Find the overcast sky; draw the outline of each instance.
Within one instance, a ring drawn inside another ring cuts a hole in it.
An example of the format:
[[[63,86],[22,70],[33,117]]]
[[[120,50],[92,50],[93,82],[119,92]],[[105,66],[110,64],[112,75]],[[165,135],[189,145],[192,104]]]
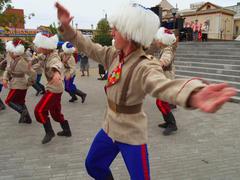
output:
[[[118,6],[123,2],[137,2],[147,7],[152,7],[160,3],[162,0],[137,0],[133,1],[127,0],[58,0],[62,4],[69,10],[74,17],[74,27],[77,23],[79,28],[91,28],[92,23],[95,28],[98,21],[103,18],[105,13],[110,14],[114,11],[114,9]],[[49,25],[53,23],[53,22],[57,22],[56,15],[56,9],[54,8],[54,4],[56,0],[12,0],[12,5],[16,8],[23,9],[26,16],[32,13],[35,13],[35,16],[30,19],[26,19],[26,23],[25,28],[36,28],[40,25]],[[177,5],[180,10],[189,8],[190,3],[201,2],[201,0],[169,0],[167,1],[175,7],[177,3]],[[223,7],[228,6],[236,5],[240,0],[208,0],[210,2]]]

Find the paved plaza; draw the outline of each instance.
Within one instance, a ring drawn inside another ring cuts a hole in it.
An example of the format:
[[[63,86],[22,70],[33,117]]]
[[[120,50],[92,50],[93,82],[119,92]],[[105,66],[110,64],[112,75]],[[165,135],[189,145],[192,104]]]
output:
[[[34,117],[33,111],[36,104],[40,98],[35,96],[35,92],[31,87],[28,91],[27,100],[27,104],[34,122],[30,125],[17,124],[19,116],[16,112],[9,108],[0,113],[0,180],[91,180],[85,169],[84,162],[91,143],[95,135],[101,127],[104,111],[106,104],[106,99],[103,88],[105,81],[98,81],[97,69],[91,69],[90,77],[81,77],[79,72],[76,79],[76,83],[80,89],[88,94],[84,105],[79,100],[75,103],[69,103],[69,95],[64,92],[62,100],[63,111],[66,119],[69,120],[73,136],[69,138],[55,136],[49,144],[42,145],[41,141],[44,135],[44,130],[41,124],[37,123]],[[202,113],[196,110],[192,111],[186,110],[179,108],[174,112],[179,129],[176,134],[166,137],[162,135],[162,130],[156,126],[162,121],[162,117],[155,104],[155,99],[148,96],[145,101],[144,106],[145,111],[149,119],[149,149],[151,172],[152,180],[240,180],[240,104],[228,103],[216,114],[210,114]],[[128,180],[129,176],[120,153],[111,166],[115,180]],[[53,121],[52,122],[55,132],[60,131],[60,125]],[[4,100],[8,91],[4,89],[1,96]],[[94,63],[92,67],[97,67]]]

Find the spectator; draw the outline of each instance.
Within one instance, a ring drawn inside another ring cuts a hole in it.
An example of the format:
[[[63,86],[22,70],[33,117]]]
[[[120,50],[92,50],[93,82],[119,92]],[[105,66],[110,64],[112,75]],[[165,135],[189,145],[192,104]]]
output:
[[[82,54],[81,57],[80,63],[80,67],[82,74],[81,76],[85,76],[85,72],[84,74],[85,70],[87,72],[87,76],[89,76],[89,64],[88,57],[84,54]]]
[[[193,39],[194,41],[198,41],[198,35],[200,28],[200,26],[197,19],[196,19],[194,24],[192,25],[193,33]]]
[[[205,21],[202,27],[202,41],[206,41],[207,43],[208,39],[208,35],[209,29],[208,21]]]

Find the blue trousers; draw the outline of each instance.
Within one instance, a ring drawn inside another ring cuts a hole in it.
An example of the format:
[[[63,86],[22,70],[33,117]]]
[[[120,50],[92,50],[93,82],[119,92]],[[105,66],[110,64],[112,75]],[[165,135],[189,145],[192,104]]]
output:
[[[67,80],[64,78],[65,91],[69,93],[75,93],[76,91],[76,87],[74,83],[75,75],[72,77],[68,80]]]
[[[110,166],[111,164],[120,151],[123,158],[131,178],[131,180],[150,180],[150,173],[147,146],[146,144],[140,145],[133,145],[125,144],[120,142],[114,141],[101,129],[96,136],[93,142],[89,151],[86,159],[85,164],[88,174],[92,177],[97,180],[104,180],[108,178],[111,174]]]
[[[0,82],[0,91],[1,93],[2,89],[3,86]]]

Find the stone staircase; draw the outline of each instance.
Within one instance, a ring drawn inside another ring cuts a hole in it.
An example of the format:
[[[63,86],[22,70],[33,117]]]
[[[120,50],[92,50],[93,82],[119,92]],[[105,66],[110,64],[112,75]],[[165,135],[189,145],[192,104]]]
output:
[[[238,90],[238,94],[230,100],[234,102],[240,103],[240,42],[234,41],[219,41],[213,42],[180,42],[177,49],[175,62],[176,70],[176,78],[183,78],[200,77],[212,83],[216,83],[225,82],[232,86],[236,87]]]

